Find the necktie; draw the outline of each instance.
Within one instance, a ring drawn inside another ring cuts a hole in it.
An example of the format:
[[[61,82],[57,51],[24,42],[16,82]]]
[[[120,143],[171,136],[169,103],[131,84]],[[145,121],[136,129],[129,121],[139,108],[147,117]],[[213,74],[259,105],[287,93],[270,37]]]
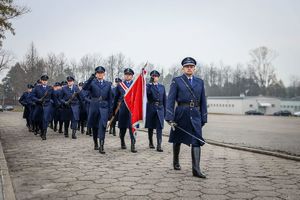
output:
[[[192,78],[189,78],[189,81],[192,86]]]

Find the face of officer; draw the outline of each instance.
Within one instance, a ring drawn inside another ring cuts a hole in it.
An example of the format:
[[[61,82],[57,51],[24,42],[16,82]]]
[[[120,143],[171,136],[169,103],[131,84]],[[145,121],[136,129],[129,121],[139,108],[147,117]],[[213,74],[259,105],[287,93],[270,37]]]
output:
[[[127,72],[124,76],[125,81],[131,81],[133,79],[133,75],[131,74],[127,74]]]
[[[153,79],[153,83],[158,83],[159,79],[159,76],[157,75],[153,75],[151,76]]]
[[[71,86],[75,83],[74,82],[73,80],[69,80],[67,81],[68,85],[69,86]]]
[[[27,91],[30,92],[32,91],[32,88],[28,88]]]
[[[41,84],[43,85],[47,85],[48,81],[49,80],[41,80]]]
[[[106,72],[97,72],[96,75],[97,79],[102,80],[104,79],[105,73]]]
[[[54,86],[53,88],[56,92],[56,90],[60,90],[61,88],[61,86]]]
[[[195,70],[195,65],[187,65],[182,68],[183,69],[183,73],[187,76],[192,76],[194,74]]]

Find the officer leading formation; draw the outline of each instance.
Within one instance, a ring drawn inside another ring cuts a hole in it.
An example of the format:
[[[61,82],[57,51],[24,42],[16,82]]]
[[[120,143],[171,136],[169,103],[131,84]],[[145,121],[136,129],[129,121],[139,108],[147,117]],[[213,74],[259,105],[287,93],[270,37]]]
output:
[[[127,149],[125,138],[127,128],[129,133],[131,145],[129,150],[133,153],[137,153],[136,144],[136,137],[132,131],[131,114],[124,101],[124,96],[133,83],[133,79],[134,71],[130,68],[124,69],[124,79],[116,78],[114,87],[111,82],[105,80],[105,68],[102,66],[98,66],[88,80],[75,85],[75,77],[69,76],[63,82],[57,82],[52,86],[48,85],[49,76],[43,75],[34,85],[28,84],[27,89],[22,95],[19,100],[24,108],[23,118],[26,119],[26,125],[29,131],[36,135],[40,135],[43,141],[47,139],[47,131],[48,127],[52,128],[54,132],[63,133],[67,139],[69,136],[69,128],[71,128],[72,134],[71,139],[77,139],[76,131],[79,130],[84,135],[86,127],[86,135],[92,136],[93,140],[93,148],[103,154],[105,154],[104,147],[107,129],[112,136],[116,136],[116,125],[118,126],[121,149]],[[194,75],[197,65],[196,60],[190,57],[186,57],[181,61],[183,75],[173,78],[168,95],[163,84],[159,83],[160,74],[157,70],[150,71],[150,80],[146,87],[147,101],[145,127],[148,131],[149,149],[155,149],[155,145],[153,141],[154,130],[156,134],[156,152],[163,152],[162,144],[163,140],[162,134],[164,127],[164,120],[166,120],[171,127],[169,137],[169,141],[173,146],[173,166],[174,170],[181,170],[179,159],[180,149],[182,143],[191,147],[192,167],[193,176],[201,178],[206,178],[205,174],[201,172],[200,168],[201,148],[206,143],[202,135],[202,128],[207,122],[207,109],[204,84],[204,81]]]

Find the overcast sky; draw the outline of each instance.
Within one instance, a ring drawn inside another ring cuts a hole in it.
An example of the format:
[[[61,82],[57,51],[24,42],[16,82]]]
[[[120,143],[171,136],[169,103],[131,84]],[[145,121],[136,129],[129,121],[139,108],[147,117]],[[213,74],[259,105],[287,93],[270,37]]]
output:
[[[249,50],[264,45],[278,52],[278,56],[274,62],[278,76],[284,80],[285,84],[289,84],[289,78],[293,75],[300,76],[300,1],[295,0],[172,0],[95,0],[19,0],[15,3],[28,6],[31,12],[12,22],[16,31],[16,35],[7,34],[7,38],[4,43],[4,48],[12,51],[18,59],[22,59],[32,41],[36,46],[40,55],[44,56],[51,52],[57,53],[64,52],[68,58],[78,60],[87,53],[99,53],[104,56],[120,52],[137,64],[148,60],[158,66],[166,68],[181,61],[183,57],[190,56],[194,57],[201,63],[218,63],[222,60],[226,64],[234,66],[238,63],[246,64],[249,60]]]

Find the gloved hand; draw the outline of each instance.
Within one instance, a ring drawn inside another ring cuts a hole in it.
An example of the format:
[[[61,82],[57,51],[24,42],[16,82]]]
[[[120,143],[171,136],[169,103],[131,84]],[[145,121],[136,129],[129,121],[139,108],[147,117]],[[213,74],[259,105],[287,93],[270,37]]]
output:
[[[96,77],[94,73],[92,74],[91,75],[89,79],[90,80],[92,80]]]
[[[36,102],[36,104],[42,104],[42,99],[38,99]]]
[[[177,124],[173,121],[167,121],[167,123],[171,126],[172,130],[175,130],[175,128]]]

